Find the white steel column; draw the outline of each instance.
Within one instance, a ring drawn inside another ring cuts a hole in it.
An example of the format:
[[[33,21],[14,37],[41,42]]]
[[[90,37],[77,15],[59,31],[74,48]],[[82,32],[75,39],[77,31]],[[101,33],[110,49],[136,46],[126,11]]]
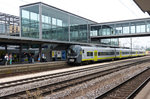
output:
[[[39,7],[39,39],[42,39],[42,4],[40,2]]]
[[[130,38],[131,48],[131,56],[132,54],[132,37]]]
[[[21,38],[22,29],[22,25],[21,27],[22,21],[22,8],[20,8],[20,12],[19,23],[20,31],[20,35],[19,35]]]
[[[87,36],[87,43],[91,42],[90,41],[90,29],[91,31],[88,20],[87,23],[87,34],[86,32]]]
[[[129,23],[129,34],[131,34],[131,23]]]
[[[145,19],[145,33],[147,33],[147,21]]]
[[[70,43],[70,15],[68,13],[68,37]]]

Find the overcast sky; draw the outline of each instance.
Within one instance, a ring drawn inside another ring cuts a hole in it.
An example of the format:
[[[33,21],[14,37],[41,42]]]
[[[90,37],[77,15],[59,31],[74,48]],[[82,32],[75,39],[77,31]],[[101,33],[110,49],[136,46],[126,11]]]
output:
[[[70,12],[78,15],[92,20],[98,22],[105,22],[123,20],[139,18],[148,17],[148,15],[143,13],[137,6],[133,1],[134,0],[0,0],[0,12],[2,12],[19,16],[19,6],[24,5],[30,3],[38,2],[40,1],[48,4],[59,8]]]
[[[6,13],[14,15],[19,16],[19,6],[31,3],[39,2],[40,1],[59,8],[67,11],[78,15],[89,19],[100,23],[102,22],[106,22],[124,20],[133,19],[149,17],[150,16],[146,13],[143,13],[140,9],[134,2],[133,0],[0,0],[0,12]],[[150,40],[147,40],[150,38],[144,39],[143,38],[137,39],[136,37],[134,41],[133,39],[134,44],[138,46],[149,46],[148,41],[150,44]],[[123,44],[125,45],[129,45],[128,41],[127,44]],[[145,43],[146,42],[148,43]]]

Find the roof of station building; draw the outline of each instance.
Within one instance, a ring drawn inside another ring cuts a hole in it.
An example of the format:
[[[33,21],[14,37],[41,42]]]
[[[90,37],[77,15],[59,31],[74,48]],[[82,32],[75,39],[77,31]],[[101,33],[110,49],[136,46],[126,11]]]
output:
[[[149,16],[150,14],[150,5],[149,7],[150,3],[150,0],[134,0],[134,1],[143,12],[148,12]]]
[[[50,5],[42,2],[35,2],[37,3],[32,3],[20,6],[20,7],[24,7],[33,5],[38,4],[42,4],[50,7],[61,11],[69,14],[72,15],[79,17],[86,20],[90,21],[94,23],[99,23],[92,20],[86,18],[72,13],[61,9]]]

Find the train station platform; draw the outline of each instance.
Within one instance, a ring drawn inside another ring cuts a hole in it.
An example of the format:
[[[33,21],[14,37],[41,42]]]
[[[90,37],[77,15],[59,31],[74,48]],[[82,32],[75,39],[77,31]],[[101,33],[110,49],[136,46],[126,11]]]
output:
[[[134,99],[150,99],[150,81],[139,93]]]

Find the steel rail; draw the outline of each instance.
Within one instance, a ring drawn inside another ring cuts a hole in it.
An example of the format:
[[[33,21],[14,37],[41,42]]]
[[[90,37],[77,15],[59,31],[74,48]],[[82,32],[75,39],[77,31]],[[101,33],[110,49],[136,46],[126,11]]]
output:
[[[150,67],[147,68],[147,69],[143,71],[132,77],[125,81],[113,88],[109,90],[101,95],[95,98],[98,99],[104,99],[102,98],[107,99],[107,94],[108,96],[109,99],[112,95],[111,93],[112,93],[117,90],[119,90],[119,88],[123,86],[129,82],[129,81],[133,80],[137,77],[146,72],[149,70],[150,70]],[[135,95],[136,95],[138,91],[140,91],[143,86],[144,88],[144,86],[150,78],[148,77],[147,79],[143,81],[143,83],[139,86],[126,97],[125,99],[133,99]],[[124,99],[122,95],[122,97],[118,97],[116,96],[117,99]],[[111,94],[111,95],[109,98],[109,94]],[[122,91],[121,93],[123,93]],[[113,98],[115,98],[114,96]]]
[[[34,82],[43,80],[48,79],[50,79],[58,77],[72,74],[82,72],[84,72],[97,69],[105,67],[110,67],[110,66],[118,64],[119,63],[112,63],[112,65],[109,65],[105,64],[100,66],[90,67],[87,68],[74,70],[63,72],[53,74],[43,75],[45,76],[40,76],[29,78],[22,79],[8,82],[0,83],[0,89],[5,88],[7,88],[13,86],[24,84]],[[135,62],[128,62],[130,63],[125,63],[117,66],[122,66],[135,64],[135,63]],[[138,64],[143,62],[145,61],[141,60],[137,62],[136,61],[136,64]]]
[[[47,89],[47,86],[49,86],[54,85],[55,87],[57,83],[59,86],[60,83],[67,83],[69,81],[77,79],[80,79],[84,77],[88,77],[92,75],[99,74],[99,76],[103,75],[102,76],[115,72],[119,70],[128,68],[129,67],[134,65],[135,66],[137,64],[144,62],[142,59],[140,62],[139,60],[136,64],[132,62],[132,63],[124,65],[125,66],[120,67],[112,68],[108,70],[97,72],[96,72],[93,74],[92,74],[81,76],[77,78],[68,79],[68,80],[55,83],[51,84],[51,85],[43,86],[42,86],[38,88],[42,89],[42,87],[46,87]],[[96,78],[92,76],[92,77],[79,82],[74,83],[70,86],[78,84],[81,82],[81,83],[87,81],[88,80],[92,80],[90,79]],[[85,71],[84,70],[81,70],[73,72],[70,74],[74,74],[76,72],[77,73]],[[26,92],[24,91],[26,90],[19,92],[17,94],[22,93]],[[8,95],[9,96],[15,95],[16,97],[16,94],[15,92],[14,94]],[[65,87],[65,88],[71,85],[67,85],[65,84],[65,86],[63,88]],[[92,67],[89,69],[93,69],[93,68],[98,69],[94,67],[92,68]],[[32,90],[36,90],[34,87],[33,89],[29,89]],[[90,71],[86,68],[85,70],[87,71]],[[6,96],[2,96],[3,98],[6,97],[8,97]],[[58,76],[63,76],[61,75],[62,73]],[[64,74],[67,75],[69,74]],[[58,88],[61,89],[62,89],[62,88]],[[57,90],[59,89],[54,89]],[[100,68],[102,68],[101,66]],[[105,72],[107,73],[104,73]]]
[[[132,99],[145,87],[150,80],[150,77],[148,77],[142,84],[129,95],[126,99]]]

